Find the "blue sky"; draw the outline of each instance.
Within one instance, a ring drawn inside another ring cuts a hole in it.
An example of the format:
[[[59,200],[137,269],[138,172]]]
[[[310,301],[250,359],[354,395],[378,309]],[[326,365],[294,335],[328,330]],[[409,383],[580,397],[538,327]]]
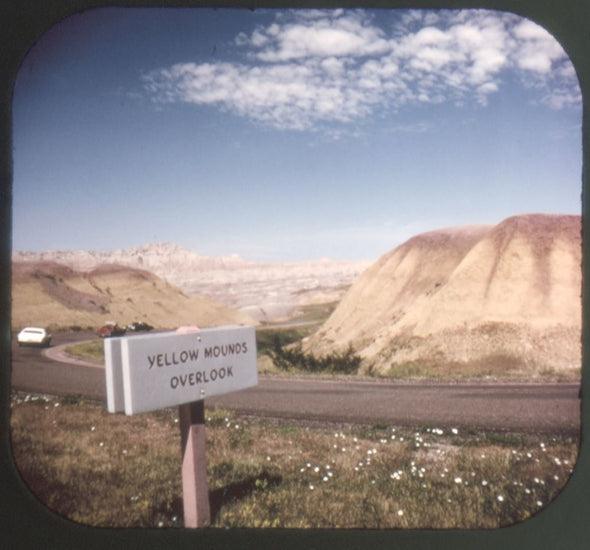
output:
[[[17,76],[13,107],[14,140],[13,243],[14,250],[110,250],[171,241],[202,255],[237,255],[256,261],[295,261],[325,257],[336,259],[375,259],[417,233],[448,226],[498,222],[514,214],[536,212],[581,214],[581,97],[574,69],[558,43],[537,24],[508,13],[470,10],[437,12],[397,10],[368,11],[107,9],[75,15],[47,31],[27,56]]]

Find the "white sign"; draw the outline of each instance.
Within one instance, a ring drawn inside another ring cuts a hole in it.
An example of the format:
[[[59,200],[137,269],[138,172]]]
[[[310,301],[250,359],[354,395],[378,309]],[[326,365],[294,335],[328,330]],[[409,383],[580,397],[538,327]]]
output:
[[[107,402],[109,412],[124,412],[128,415],[191,402],[257,385],[258,379],[255,327],[225,326],[184,334],[170,332],[105,339],[105,362],[106,368]]]

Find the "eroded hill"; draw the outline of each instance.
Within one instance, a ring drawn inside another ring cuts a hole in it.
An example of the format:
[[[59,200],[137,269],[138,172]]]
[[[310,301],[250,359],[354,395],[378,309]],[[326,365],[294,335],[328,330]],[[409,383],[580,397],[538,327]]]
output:
[[[305,343],[305,349],[319,356],[346,349],[350,344],[363,357],[363,370],[383,374],[425,371],[444,374],[467,372],[490,374],[507,371],[529,375],[545,372],[571,373],[580,371],[581,361],[581,217],[533,214],[512,217],[495,226],[474,226],[445,229],[416,236],[382,257],[358,279],[320,330]]]
[[[76,271],[66,266],[53,262],[12,262],[12,328],[17,329],[26,325],[39,325],[53,328],[77,326],[84,327],[98,327],[111,319],[123,325],[135,321],[144,321],[158,328],[173,328],[181,325],[196,324],[203,327],[226,324],[256,324],[255,320],[247,315],[200,296],[188,296],[179,289],[147,271],[116,265],[103,265],[87,272]]]
[[[187,295],[205,296],[230,308],[239,310],[261,321],[285,321],[300,314],[305,307],[311,304],[334,302],[340,299],[355,279],[373,261],[338,261],[326,259],[297,262],[254,262],[246,261],[238,256],[203,256],[171,243],[158,243],[140,247],[110,251],[47,251],[37,252],[13,251],[12,261],[16,263],[55,262],[81,272],[89,272],[105,264],[114,264],[150,271],[162,279],[179,288]]]

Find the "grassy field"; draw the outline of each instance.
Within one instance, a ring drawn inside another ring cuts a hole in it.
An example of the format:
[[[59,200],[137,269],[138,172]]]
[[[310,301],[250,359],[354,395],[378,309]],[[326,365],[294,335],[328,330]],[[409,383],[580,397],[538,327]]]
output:
[[[551,503],[567,482],[577,459],[578,441],[572,438],[499,433],[428,426],[413,430],[387,425],[361,426],[315,426],[236,417],[227,411],[207,409],[207,465],[213,527],[374,528],[493,528],[523,521]],[[60,398],[14,394],[11,401],[11,431],[15,460],[23,478],[41,500],[58,513],[83,524],[114,527],[183,527],[180,466],[180,435],[176,408],[129,417],[107,413],[104,405],[69,397]]]

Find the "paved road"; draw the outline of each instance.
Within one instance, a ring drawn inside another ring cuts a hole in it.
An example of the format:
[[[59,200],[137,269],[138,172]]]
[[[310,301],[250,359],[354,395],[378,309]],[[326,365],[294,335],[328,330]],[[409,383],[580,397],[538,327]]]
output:
[[[12,348],[12,387],[18,390],[61,395],[70,394],[81,394],[96,399],[106,400],[105,377],[104,368],[57,362],[45,356],[45,350],[27,347],[18,347],[13,339]],[[85,340],[93,337],[91,333],[65,334],[54,335],[54,344],[58,345],[68,341]]]
[[[580,424],[580,401],[578,397],[578,384],[453,383],[404,383],[368,380],[346,380],[320,379],[308,377],[290,378],[261,376],[257,387],[207,399],[207,404],[223,406],[245,414],[294,419],[372,424],[381,423],[409,426],[429,425],[443,427],[475,426],[484,428],[546,432],[578,433]],[[43,350],[13,346],[12,386],[19,390],[57,394],[80,394],[105,401],[105,380],[104,367],[97,365],[62,363],[48,357]],[[66,341],[87,339],[93,335],[81,333],[76,335],[55,335],[52,356],[59,350],[59,345]]]
[[[357,381],[341,381],[298,379],[261,379],[258,387],[210,399],[208,402],[235,409],[247,414],[356,423],[383,423],[408,426],[435,425],[439,427],[475,426],[492,429],[510,429],[527,431],[577,433],[580,425],[580,404],[577,384],[436,384]]]

